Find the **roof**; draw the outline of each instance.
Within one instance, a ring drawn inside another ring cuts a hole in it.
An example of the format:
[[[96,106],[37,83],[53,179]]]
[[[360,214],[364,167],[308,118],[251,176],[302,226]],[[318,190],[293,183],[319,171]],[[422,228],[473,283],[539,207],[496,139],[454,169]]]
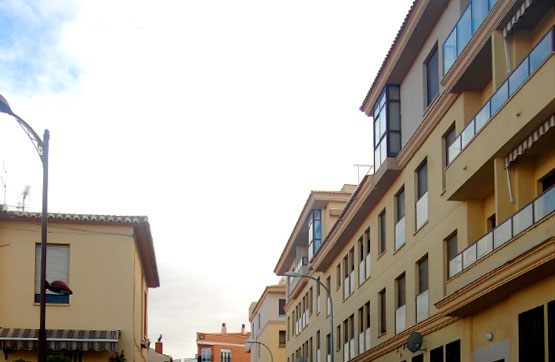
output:
[[[160,283],[152,237],[149,221],[147,216],[98,215],[92,214],[52,213],[48,213],[48,221],[56,223],[66,223],[100,225],[111,225],[132,226],[134,230],[137,246],[145,275],[147,286],[152,288],[159,287]],[[39,212],[15,211],[0,211],[0,220],[27,221],[40,220],[43,214]]]
[[[268,295],[268,294],[272,293],[277,294],[283,294],[284,299],[285,297],[286,289],[286,285],[284,284],[279,284],[275,285],[272,285],[266,286],[262,294],[258,300],[258,301],[253,303],[254,305],[250,310],[249,320],[252,324],[254,317],[260,308],[263,302]]]

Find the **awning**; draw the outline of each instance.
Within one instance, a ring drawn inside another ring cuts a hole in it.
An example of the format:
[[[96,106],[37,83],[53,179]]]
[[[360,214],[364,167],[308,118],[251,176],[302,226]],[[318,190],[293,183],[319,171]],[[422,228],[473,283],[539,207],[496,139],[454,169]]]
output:
[[[116,352],[120,334],[119,330],[114,331],[106,330],[60,330],[47,330],[47,349],[57,351],[101,351]],[[8,328],[0,328],[0,349],[4,350],[35,350],[38,342],[38,329]]]
[[[525,150],[531,148],[533,144],[542,136],[549,131],[549,129],[555,126],[555,114],[553,114],[548,120],[541,125],[533,132],[520,144],[509,153],[505,158],[505,163],[504,161],[505,168],[509,167],[510,163],[516,160],[519,156],[523,154]]]
[[[512,18],[509,21],[503,30],[503,34],[505,38],[509,35],[511,31],[518,23],[520,19],[525,13],[532,4],[534,0],[525,0],[521,5],[516,11]]]

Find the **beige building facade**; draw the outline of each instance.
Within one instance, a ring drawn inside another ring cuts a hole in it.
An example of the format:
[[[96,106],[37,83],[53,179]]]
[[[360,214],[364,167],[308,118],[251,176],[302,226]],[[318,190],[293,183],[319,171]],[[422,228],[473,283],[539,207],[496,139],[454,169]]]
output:
[[[286,299],[286,288],[285,284],[272,285],[267,286],[258,301],[252,303],[249,309],[249,319],[251,326],[251,335],[249,340],[257,343],[247,343],[246,348],[250,353],[250,362],[271,362],[271,356],[273,356],[275,362],[285,361],[286,334],[285,307]]]
[[[326,205],[308,202],[274,270],[278,276],[293,270],[318,278],[330,288],[333,302],[333,348],[331,352],[329,306],[324,304],[326,292],[306,278],[289,278],[286,309],[288,322],[287,359],[292,362],[300,357],[319,362],[329,360],[332,352],[336,361],[550,361],[555,359],[555,220],[555,130],[555,10],[551,1],[473,0],[415,0],[361,107],[374,125],[373,145],[375,174],[366,176],[345,202],[336,220],[321,218],[321,243],[315,249],[310,237],[314,214],[331,215]],[[298,259],[306,254],[306,264],[299,268]]]
[[[159,280],[150,226],[147,217],[135,217],[67,214],[49,214],[46,281],[61,280],[70,285],[74,295],[62,296],[47,294],[46,319],[48,354],[64,354],[76,361],[106,361],[115,352],[124,351],[127,361],[147,361],[149,341],[147,337],[148,327],[147,313],[148,289],[158,287]],[[10,212],[0,212],[0,343],[6,360],[11,361],[21,358],[30,361],[37,361],[36,334],[39,323],[40,290],[38,284],[40,269],[40,213]]]

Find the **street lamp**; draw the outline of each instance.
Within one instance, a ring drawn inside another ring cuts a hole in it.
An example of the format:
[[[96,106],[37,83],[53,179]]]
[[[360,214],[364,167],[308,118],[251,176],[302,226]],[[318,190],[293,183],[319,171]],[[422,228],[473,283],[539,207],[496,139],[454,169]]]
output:
[[[273,355],[269,347],[265,344],[261,342],[249,340],[246,340],[246,343],[258,344],[263,346],[267,349],[269,353],[271,358],[271,362],[275,361],[274,360]]]
[[[5,113],[15,118],[30,139],[38,154],[43,165],[43,179],[42,202],[41,229],[41,259],[40,282],[40,325],[38,339],[38,362],[45,362],[46,358],[46,333],[45,324],[46,300],[46,262],[47,228],[47,199],[48,177],[48,163],[49,141],[50,136],[48,129],[45,129],[42,141],[35,131],[22,119],[12,111],[6,99],[0,94],[0,112]]]
[[[317,282],[320,286],[324,288],[327,293],[328,298],[330,305],[330,357],[330,362],[334,362],[334,340],[333,331],[334,327],[333,318],[333,302],[331,296],[330,290],[318,279],[312,276],[299,273],[300,272],[289,271],[291,272],[285,272],[284,275],[290,277],[295,277],[306,278],[311,279]]]

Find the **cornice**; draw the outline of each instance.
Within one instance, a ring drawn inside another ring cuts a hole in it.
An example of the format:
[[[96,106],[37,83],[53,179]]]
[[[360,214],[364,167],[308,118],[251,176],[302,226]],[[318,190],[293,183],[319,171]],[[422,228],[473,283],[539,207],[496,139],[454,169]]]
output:
[[[445,315],[449,315],[453,313],[481,297],[493,292],[500,287],[533,270],[544,264],[549,262],[555,259],[555,237],[551,237],[539,245],[497,268],[483,275],[435,304],[441,314]]]

